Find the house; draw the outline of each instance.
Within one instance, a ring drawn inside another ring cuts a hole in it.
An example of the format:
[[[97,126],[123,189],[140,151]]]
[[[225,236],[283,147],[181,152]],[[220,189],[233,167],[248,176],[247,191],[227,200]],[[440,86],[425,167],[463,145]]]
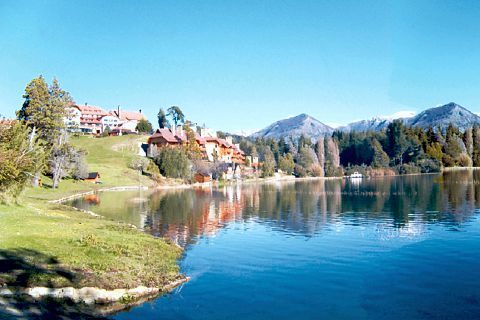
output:
[[[196,173],[194,177],[195,182],[200,183],[202,183],[211,182],[212,180],[211,176],[208,174],[202,173],[198,172],[200,173]]]
[[[146,120],[146,117],[143,115],[142,110],[136,111],[130,111],[122,110],[119,108],[115,111],[110,111],[110,115],[115,117],[117,118],[122,122],[121,126],[123,129],[127,129],[131,131],[136,132],[136,128],[139,121],[142,120]]]
[[[199,148],[202,154],[202,158],[211,162],[220,161],[228,164],[229,170],[228,177],[233,178],[240,178],[241,172],[240,165],[245,165],[245,155],[238,144],[232,144],[232,137],[218,138],[215,133],[209,132],[204,129],[200,129],[199,132],[195,132],[195,142]],[[163,128],[157,129],[155,133],[148,138],[148,148],[147,155],[151,157],[155,155],[158,149],[164,147],[178,147],[189,143],[185,130],[180,125],[176,128]],[[195,179],[198,183],[200,180],[205,181],[206,177],[195,176]]]
[[[108,115],[102,117],[101,120],[102,132],[105,131],[105,130],[108,126],[110,130],[111,131],[116,128],[121,127],[123,123],[122,122],[119,118],[109,113]]]
[[[109,115],[106,111],[99,107],[95,106],[90,106],[86,104],[84,105],[74,105],[73,107],[79,110],[80,114],[79,121],[79,131],[85,133],[100,134],[103,132],[102,121],[101,122],[102,117]],[[78,117],[78,113],[76,111],[74,117]],[[77,118],[76,119],[73,121],[77,121]]]
[[[87,177],[87,178],[84,179],[84,181],[90,181],[88,182],[98,183],[100,178],[100,174],[97,172],[90,172]]]
[[[64,119],[64,122],[68,132],[81,132],[80,126],[81,122],[81,116],[82,116],[81,112],[77,107],[73,106],[66,108],[66,115]]]
[[[163,128],[157,129],[153,135],[148,138],[149,149],[153,149],[162,147],[167,146],[177,146],[188,143],[187,135],[183,127],[179,126],[177,128],[172,130],[168,128]],[[206,141],[199,134],[195,132],[195,139],[197,144],[202,152],[205,152],[205,145]]]

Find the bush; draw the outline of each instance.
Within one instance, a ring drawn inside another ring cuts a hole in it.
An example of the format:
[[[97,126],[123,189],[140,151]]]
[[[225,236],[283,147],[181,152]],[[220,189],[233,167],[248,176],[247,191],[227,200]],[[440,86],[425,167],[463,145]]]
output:
[[[192,172],[192,166],[189,160],[185,151],[181,148],[162,147],[157,151],[159,151],[158,156],[155,157],[154,161],[157,165],[160,171],[160,173],[166,177],[173,178],[178,178],[186,180],[191,178]]]
[[[310,174],[314,177],[322,177],[324,176],[324,172],[323,168],[319,165],[317,164],[313,164],[310,168]]]
[[[403,164],[396,167],[399,174],[414,174],[419,173],[421,172],[420,167],[417,166],[413,164]]]
[[[150,164],[150,160],[146,158],[135,158],[129,163],[128,167],[132,169],[142,171],[142,173],[147,171],[147,169]]]
[[[441,162],[436,159],[432,159],[426,158],[428,159],[422,159],[418,161],[418,165],[420,168],[420,172],[423,173],[429,173],[440,172],[441,170]]]
[[[467,154],[463,153],[457,158],[457,164],[462,167],[470,167],[473,165],[472,160]]]
[[[294,175],[297,177],[306,177],[307,175],[307,170],[302,166],[298,164],[295,164],[294,171]]]
[[[327,177],[342,177],[344,174],[342,167],[335,167],[331,165],[327,164],[326,166],[325,175]]]

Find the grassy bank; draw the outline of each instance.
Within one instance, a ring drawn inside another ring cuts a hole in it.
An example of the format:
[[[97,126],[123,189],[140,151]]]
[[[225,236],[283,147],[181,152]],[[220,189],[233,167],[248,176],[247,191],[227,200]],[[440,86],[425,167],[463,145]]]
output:
[[[95,218],[62,205],[52,204],[47,201],[84,191],[114,186],[143,185],[152,185],[151,181],[128,167],[128,163],[136,156],[138,142],[147,138],[137,136],[126,136],[97,139],[89,137],[72,138],[72,143],[87,151],[87,160],[90,171],[99,171],[103,184],[97,185],[88,182],[62,181],[59,189],[53,190],[49,187],[50,181],[44,177],[44,188],[27,188],[20,198],[17,205],[0,205],[0,255],[3,259],[0,271],[0,285],[25,287],[36,286],[50,286],[54,287],[71,286],[75,287],[94,286],[108,289],[136,287],[140,285],[156,287],[162,286],[178,277],[179,271],[176,261],[181,256],[181,250],[173,245],[133,229],[124,224],[99,218]]]

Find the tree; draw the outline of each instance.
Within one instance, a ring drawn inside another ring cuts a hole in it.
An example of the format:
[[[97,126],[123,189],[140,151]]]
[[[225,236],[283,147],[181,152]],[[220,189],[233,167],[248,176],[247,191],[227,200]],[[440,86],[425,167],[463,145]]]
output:
[[[472,158],[473,162],[473,166],[477,167],[480,166],[480,128],[476,124],[473,128],[472,137],[473,135],[473,153]]]
[[[343,173],[340,167],[340,157],[338,144],[336,140],[332,138],[328,138],[326,141],[326,153],[325,172],[325,176],[339,176],[343,174]]]
[[[159,128],[166,128],[170,125],[169,124],[167,117],[163,108],[160,108],[157,116],[158,118],[158,122]]]
[[[465,145],[468,156],[471,157],[473,156],[473,132],[472,128],[469,128],[465,130],[463,136],[463,141]]]
[[[182,148],[163,147],[159,149],[159,154],[155,157],[154,161],[157,165],[162,175],[166,177],[173,178],[188,179],[191,175],[191,164],[185,152]]]
[[[185,121],[185,117],[180,107],[176,106],[172,106],[166,111],[168,111],[167,116],[169,116],[171,117],[173,122],[174,122],[175,128],[178,124],[179,123],[184,123]]]
[[[373,157],[372,166],[376,168],[387,168],[389,165],[390,160],[387,154],[383,149],[380,143],[375,139],[373,139],[372,142],[373,153]]]
[[[101,136],[104,137],[108,137],[110,135],[111,131],[110,127],[108,126],[106,126],[103,131]]]
[[[148,120],[142,119],[140,120],[139,120],[137,124],[136,129],[139,133],[151,133],[153,130],[152,125]]]
[[[52,84],[49,88],[42,75],[31,81],[27,86],[23,97],[25,100],[21,108],[17,113],[17,118],[24,122],[32,128],[30,140],[31,144],[35,139],[39,139],[47,151],[47,157],[51,163],[53,155],[52,150],[55,148],[62,148],[59,145],[55,146],[58,142],[60,137],[65,130],[65,125],[64,118],[67,113],[67,107],[73,103],[72,99],[69,93],[60,88],[58,81],[54,79]],[[41,169],[39,167],[39,171],[34,174],[33,185],[37,187]]]
[[[10,126],[0,125],[0,202],[8,202],[11,198],[15,199],[20,193],[31,179],[34,174],[43,166],[45,155],[38,141],[30,141],[30,136],[32,129],[19,121]]]
[[[275,161],[273,153],[270,149],[268,149],[264,156],[265,158],[262,165],[262,177],[269,177],[274,175],[275,171]]]
[[[394,165],[403,163],[403,155],[408,148],[408,144],[405,132],[404,126],[401,120],[395,120],[388,125],[387,132],[388,149],[388,153],[393,160]]]
[[[284,155],[280,155],[278,161],[278,168],[288,175],[290,175],[293,173],[295,166],[294,160],[292,154],[290,153],[288,153]]]
[[[301,147],[297,157],[297,164],[301,166],[306,170],[308,171],[312,165],[318,162],[314,157],[314,153],[312,149],[308,146],[304,145],[305,146]]]
[[[184,144],[185,151],[187,155],[190,160],[197,159],[201,159],[202,157],[202,153],[199,145],[196,140],[196,136],[194,131],[188,126],[184,126],[184,129],[186,133],[187,141],[185,145]]]
[[[317,155],[318,161],[318,163],[322,170],[324,176],[325,162],[325,146],[324,137],[320,137],[317,141],[315,146],[315,150]]]

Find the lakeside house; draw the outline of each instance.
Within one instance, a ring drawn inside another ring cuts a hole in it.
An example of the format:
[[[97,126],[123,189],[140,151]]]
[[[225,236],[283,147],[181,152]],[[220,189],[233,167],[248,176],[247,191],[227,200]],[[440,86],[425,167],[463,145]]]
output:
[[[103,133],[108,126],[113,135],[120,135],[128,133],[136,133],[136,127],[139,121],[146,118],[141,111],[128,111],[117,108],[117,110],[109,111],[108,112],[100,107],[84,104],[86,105],[77,105],[75,104],[68,108],[68,114],[65,119],[65,124],[70,132],[80,132],[86,134],[93,134],[97,135]]]
[[[211,162],[216,161],[221,161],[228,164],[241,165],[245,164],[245,155],[238,144],[232,144],[232,137],[227,137],[224,139],[211,135],[212,133],[206,130],[199,130],[200,133],[194,130],[196,142],[203,155],[203,158]],[[177,128],[163,128],[157,129],[155,133],[148,138],[149,154],[155,153],[155,151],[159,148],[167,146],[174,147],[180,146],[188,142],[186,133],[182,126],[177,126]]]

